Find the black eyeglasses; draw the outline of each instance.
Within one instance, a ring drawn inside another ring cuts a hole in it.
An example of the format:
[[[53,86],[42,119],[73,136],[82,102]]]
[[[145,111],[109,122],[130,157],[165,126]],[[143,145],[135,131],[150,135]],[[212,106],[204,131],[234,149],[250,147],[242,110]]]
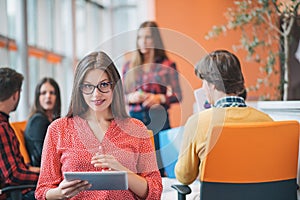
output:
[[[203,80],[204,78],[204,74],[198,73],[199,78]]]
[[[107,93],[111,91],[111,87],[113,83],[111,82],[102,82],[97,85],[87,84],[81,84],[80,87],[81,92],[88,95],[93,93],[96,87],[101,93]]]

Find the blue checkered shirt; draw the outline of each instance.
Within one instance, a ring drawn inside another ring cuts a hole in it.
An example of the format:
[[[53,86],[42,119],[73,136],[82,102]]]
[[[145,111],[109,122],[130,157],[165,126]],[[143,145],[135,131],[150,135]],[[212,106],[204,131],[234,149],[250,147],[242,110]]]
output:
[[[247,105],[245,103],[244,99],[242,97],[234,96],[226,96],[228,97],[224,97],[216,101],[213,107],[219,108],[232,107],[247,107]]]

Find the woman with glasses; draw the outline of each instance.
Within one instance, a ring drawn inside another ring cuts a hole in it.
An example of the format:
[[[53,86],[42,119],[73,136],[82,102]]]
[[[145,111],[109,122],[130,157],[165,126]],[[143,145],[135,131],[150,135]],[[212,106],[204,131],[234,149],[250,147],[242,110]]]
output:
[[[60,90],[58,85],[56,81],[51,78],[46,77],[42,79],[37,85],[35,89],[35,93],[34,102],[26,127],[25,132],[25,139],[26,147],[30,157],[30,165],[37,167],[40,167],[41,161],[41,157],[44,140],[48,126],[50,125],[50,123],[61,116],[61,103]]]
[[[154,148],[149,135],[147,129],[141,121],[129,117],[126,111],[122,84],[120,76],[114,64],[107,54],[101,52],[93,52],[85,56],[77,65],[74,78],[71,101],[68,113],[66,117],[58,119],[49,126],[45,140],[40,175],[35,195],[37,199],[63,199],[67,198],[78,199],[160,199],[162,188],[162,182],[156,162]],[[82,180],[67,181],[62,174],[69,171],[98,171],[100,174],[102,170],[123,171],[127,172],[128,180],[128,190],[88,190],[92,185],[86,181]]]

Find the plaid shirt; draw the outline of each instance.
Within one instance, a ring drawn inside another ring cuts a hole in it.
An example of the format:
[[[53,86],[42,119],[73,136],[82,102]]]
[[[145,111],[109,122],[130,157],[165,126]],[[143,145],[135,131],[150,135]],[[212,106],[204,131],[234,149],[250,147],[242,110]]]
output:
[[[0,162],[1,172],[0,176],[1,182],[1,187],[9,185],[33,184],[36,184],[38,179],[38,173],[31,172],[26,165],[22,156],[19,149],[19,143],[17,138],[14,132],[9,123],[9,116],[1,111],[0,114],[0,150],[1,148]]]
[[[176,68],[176,64],[168,59],[164,59],[160,61],[158,59],[157,62],[151,66],[149,72],[145,73],[142,68],[138,69],[137,75],[135,78],[135,88],[125,90],[126,95],[133,92],[141,90],[142,91],[155,94],[166,94],[166,103],[162,105],[167,109],[170,107],[170,104],[180,102],[182,98],[181,90],[178,78],[178,72]],[[129,111],[137,112],[141,111],[145,109],[141,104],[129,104]],[[123,68],[123,77],[126,77],[126,73],[130,70],[129,67],[129,61]]]
[[[228,96],[217,100],[214,105],[214,107],[218,108],[233,107],[247,107],[247,105],[245,103],[244,99],[242,97],[234,96]]]

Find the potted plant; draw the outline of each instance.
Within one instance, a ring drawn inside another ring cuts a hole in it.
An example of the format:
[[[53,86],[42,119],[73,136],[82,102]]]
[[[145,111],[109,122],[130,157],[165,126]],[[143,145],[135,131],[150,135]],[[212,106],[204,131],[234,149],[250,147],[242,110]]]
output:
[[[276,87],[278,92],[275,96],[265,95],[260,99],[276,100],[280,99],[286,101],[289,97],[288,91],[289,81],[289,75],[291,67],[289,65],[290,54],[289,49],[290,43],[292,42],[291,31],[295,24],[297,17],[300,1],[298,0],[283,0],[279,1],[275,0],[260,0],[256,1],[246,0],[242,1],[234,1],[235,8],[228,8],[226,13],[227,21],[225,25],[214,26],[209,32],[206,37],[208,39],[218,36],[222,33],[226,33],[230,30],[241,30],[240,44],[233,46],[234,50],[244,49],[247,53],[247,59],[257,62],[260,66],[261,71],[264,73],[262,77],[258,78],[256,86],[250,86],[247,90],[259,90],[263,86]],[[270,77],[276,75],[280,71],[280,85],[274,85],[272,81],[269,81]],[[280,63],[281,69],[276,71],[276,64]]]

